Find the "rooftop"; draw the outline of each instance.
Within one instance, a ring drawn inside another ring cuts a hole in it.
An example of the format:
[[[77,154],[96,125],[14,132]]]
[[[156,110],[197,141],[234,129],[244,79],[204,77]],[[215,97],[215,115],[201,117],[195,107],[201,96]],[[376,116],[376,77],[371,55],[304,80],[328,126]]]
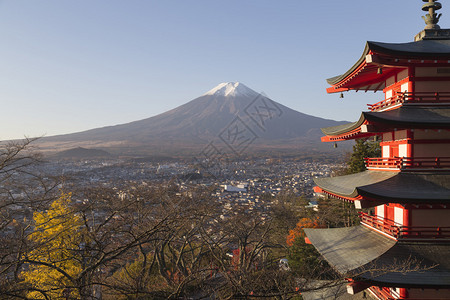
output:
[[[332,138],[323,138],[322,141],[329,141],[351,139],[357,138],[369,132],[385,132],[395,129],[421,129],[419,128],[428,129],[436,128],[443,129],[450,129],[450,106],[419,105],[405,104],[397,109],[379,112],[362,112],[358,121],[332,127],[322,128],[322,132]],[[368,124],[373,125],[371,128],[367,127],[363,130],[362,126]]]
[[[381,283],[385,286],[408,287],[450,287],[450,250],[450,243],[437,244],[420,242],[397,242],[363,226],[329,229],[303,229],[311,242],[328,262],[340,273],[346,275],[377,283]]]
[[[436,173],[432,171],[428,172],[396,172],[368,170],[360,173],[336,177],[319,178],[314,179],[315,183],[323,190],[335,195],[348,198],[367,197],[381,201],[385,203],[392,202],[399,202],[413,204],[419,204],[423,203],[434,204],[450,204],[450,172],[446,172]]]

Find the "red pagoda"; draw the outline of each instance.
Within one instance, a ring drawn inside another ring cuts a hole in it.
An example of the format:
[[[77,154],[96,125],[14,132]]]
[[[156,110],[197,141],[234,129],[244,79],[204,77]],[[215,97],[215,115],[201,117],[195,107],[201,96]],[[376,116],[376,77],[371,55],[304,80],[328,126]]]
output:
[[[348,280],[347,291],[351,295],[363,291],[375,299],[450,299],[450,29],[441,29],[437,24],[441,15],[435,12],[441,8],[440,2],[424,0],[423,10],[428,12],[423,18],[426,24],[425,29],[415,36],[413,43],[394,43],[368,42],[360,59],[344,74],[328,79],[328,93],[341,93],[345,91],[383,91],[385,97],[382,101],[368,105],[368,111],[362,113],[357,122],[322,129],[325,135],[321,141],[332,142],[371,137],[378,137],[383,157],[366,159],[366,171],[344,176],[316,179],[315,191],[344,201],[353,202],[357,209],[365,209],[368,213],[360,212],[360,225],[354,227],[322,229],[305,229],[308,239],[335,270]]]

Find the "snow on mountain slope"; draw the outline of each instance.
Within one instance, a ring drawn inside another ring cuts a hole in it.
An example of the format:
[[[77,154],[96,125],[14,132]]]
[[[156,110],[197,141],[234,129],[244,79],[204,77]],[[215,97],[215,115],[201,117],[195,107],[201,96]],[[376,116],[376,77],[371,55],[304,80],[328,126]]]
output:
[[[213,88],[203,95],[204,96],[212,95],[215,96],[235,97],[240,96],[252,96],[257,97],[258,93],[239,82],[225,82],[227,83],[222,83]]]

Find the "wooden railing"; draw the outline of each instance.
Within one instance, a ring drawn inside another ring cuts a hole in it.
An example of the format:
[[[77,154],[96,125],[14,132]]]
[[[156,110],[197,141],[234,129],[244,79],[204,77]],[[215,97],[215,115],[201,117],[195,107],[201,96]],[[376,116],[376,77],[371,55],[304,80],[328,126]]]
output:
[[[400,226],[396,225],[393,221],[383,219],[376,216],[371,216],[366,213],[360,212],[359,211],[359,215],[361,223],[368,225],[372,227],[390,235],[396,238],[398,238],[400,231]]]
[[[401,236],[403,238],[426,238],[430,239],[439,238],[450,238],[450,227],[427,227],[423,226],[419,227],[407,226],[402,226],[400,230]]]
[[[396,299],[391,293],[385,290],[381,287],[376,286],[372,286],[368,289],[379,299],[388,300],[392,300]],[[401,298],[399,299],[403,299],[405,298]]]
[[[432,169],[441,168],[450,168],[450,157],[413,157],[415,158],[409,157],[403,157],[402,160],[402,167],[407,168],[434,168]]]
[[[377,216],[371,216],[366,213],[360,212],[359,215],[361,223],[368,225],[372,227],[390,235],[397,239],[450,239],[450,227],[417,226],[405,226],[398,224],[391,220],[381,218]]]
[[[397,104],[401,104],[404,103],[404,98],[405,100],[404,94],[398,94],[391,97],[381,101],[374,104],[367,104],[369,110],[372,111],[378,111],[383,109],[389,107],[393,106]]]
[[[404,93],[399,93],[391,97],[381,101],[374,104],[367,104],[369,110],[374,111],[378,111],[398,104],[409,103],[439,104],[450,104],[450,92],[442,92],[438,93],[432,92],[420,92],[414,93],[406,92]]]
[[[437,169],[450,168],[450,157],[387,157],[385,158],[365,158],[366,168],[370,169],[373,168],[402,169]]]
[[[365,158],[365,160],[366,168],[370,169],[371,168],[392,168],[399,169],[402,167],[403,159],[399,157],[387,157],[385,158]]]
[[[426,103],[449,103],[450,101],[450,92],[418,92],[414,93],[406,92],[401,94],[404,99],[404,102],[409,103],[425,102]]]

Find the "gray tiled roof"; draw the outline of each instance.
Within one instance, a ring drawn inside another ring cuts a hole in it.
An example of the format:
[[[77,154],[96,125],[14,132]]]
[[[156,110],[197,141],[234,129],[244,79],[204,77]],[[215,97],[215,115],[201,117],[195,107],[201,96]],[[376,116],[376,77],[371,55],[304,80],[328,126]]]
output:
[[[413,285],[417,285],[423,287],[430,287],[437,286],[450,288],[450,243],[403,242],[399,242],[394,246],[374,261],[353,272],[360,273],[360,277],[369,280],[388,283],[398,287]],[[372,272],[366,270],[379,270]],[[389,271],[397,269],[397,271]]]
[[[341,274],[345,274],[362,266],[376,259],[395,245],[395,241],[377,233],[363,226],[326,229],[314,229],[304,228],[305,233],[311,242],[325,259]]]
[[[444,107],[422,106],[415,106],[406,104],[399,108],[383,112],[364,112],[365,118],[369,121],[371,121],[394,125],[406,125],[410,128],[418,128],[428,126],[443,126],[450,127],[450,109],[448,106]]]
[[[350,197],[355,197],[359,195],[357,188],[375,184],[386,180],[397,175],[393,172],[369,171],[364,172],[342,176],[334,177],[314,178],[314,182],[321,188],[329,192],[343,196]]]
[[[358,60],[346,73],[327,79],[327,82],[331,85],[336,84],[353,72],[362,62],[364,62],[369,51],[373,51],[399,56],[406,56],[410,58],[443,58],[450,57],[450,40],[421,40],[423,41],[404,43],[385,43],[368,41],[362,55]]]
[[[373,171],[369,170],[360,173],[336,177],[316,178],[314,180],[317,185],[324,190],[341,196],[354,198],[359,195],[371,197],[386,201],[400,201],[403,203],[440,203],[444,204],[450,202],[450,172],[403,172]]]
[[[332,127],[322,128],[322,132],[327,135],[336,135],[348,132],[357,128],[363,124],[365,120],[398,128],[433,128],[437,126],[440,128],[450,128],[450,107],[416,106],[405,104],[400,108],[388,111],[380,112],[363,112],[358,121],[351,123],[336,126]]]
[[[347,293],[347,286],[348,282],[321,281],[314,281],[311,290],[303,291],[301,294],[303,300],[359,300],[368,299],[365,293],[360,293],[353,295]]]
[[[343,275],[361,279],[390,286],[405,287],[417,286],[424,287],[450,287],[450,243],[441,243],[397,242],[361,225],[354,227],[327,229],[303,229],[311,242],[328,262],[332,266]]]
[[[400,56],[404,56],[420,58],[439,57],[446,57],[450,56],[450,40],[422,40],[417,42],[399,43],[391,43],[375,42],[371,41],[367,42],[369,46],[369,49],[378,52],[396,55]]]

